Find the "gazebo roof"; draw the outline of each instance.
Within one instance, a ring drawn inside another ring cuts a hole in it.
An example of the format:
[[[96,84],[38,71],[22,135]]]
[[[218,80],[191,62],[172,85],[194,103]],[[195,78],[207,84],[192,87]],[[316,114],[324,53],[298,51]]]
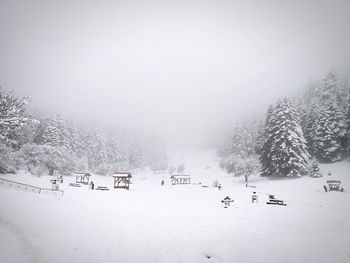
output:
[[[341,184],[341,181],[339,180],[327,180],[327,184]]]
[[[116,172],[114,173],[110,176],[115,177],[126,177],[124,178],[130,177],[130,178],[132,177],[130,172]]]
[[[76,172],[75,175],[79,175],[92,176],[88,173],[82,172]]]

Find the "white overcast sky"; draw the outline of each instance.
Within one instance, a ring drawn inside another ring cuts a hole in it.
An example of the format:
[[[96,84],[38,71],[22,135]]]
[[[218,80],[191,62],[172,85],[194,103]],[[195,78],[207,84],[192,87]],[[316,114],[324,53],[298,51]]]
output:
[[[261,110],[271,101],[306,85],[310,79],[320,79],[329,69],[335,69],[346,75],[350,75],[350,1],[262,1],[219,1],[64,1],[0,0],[0,85],[6,90],[14,90],[17,95],[32,93],[32,106],[38,108],[57,112],[78,118],[84,118],[110,124],[156,132],[168,138],[181,138],[182,142],[208,138],[222,129],[232,124],[237,116]]]

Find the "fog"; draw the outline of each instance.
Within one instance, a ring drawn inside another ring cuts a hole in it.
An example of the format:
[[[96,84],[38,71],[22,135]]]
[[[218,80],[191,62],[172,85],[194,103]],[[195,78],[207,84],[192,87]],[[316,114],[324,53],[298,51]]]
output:
[[[160,135],[171,145],[208,145],[223,131],[232,125],[240,117],[264,111],[266,106],[277,98],[291,93],[305,86],[310,80],[322,78],[331,68],[346,76],[350,76],[350,1],[34,1],[0,0],[0,85],[6,90],[14,90],[17,95],[33,94],[31,107],[41,110],[58,112],[66,116],[90,121],[94,123],[142,130]]]

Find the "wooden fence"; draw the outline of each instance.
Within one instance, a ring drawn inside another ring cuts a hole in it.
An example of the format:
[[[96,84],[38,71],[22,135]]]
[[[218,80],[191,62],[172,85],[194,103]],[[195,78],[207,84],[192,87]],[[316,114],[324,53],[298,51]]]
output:
[[[1,178],[0,179],[0,186],[3,186],[18,190],[41,194],[58,195],[62,196],[64,195],[64,191],[60,190],[53,190],[51,189],[38,187],[30,185],[17,182]]]

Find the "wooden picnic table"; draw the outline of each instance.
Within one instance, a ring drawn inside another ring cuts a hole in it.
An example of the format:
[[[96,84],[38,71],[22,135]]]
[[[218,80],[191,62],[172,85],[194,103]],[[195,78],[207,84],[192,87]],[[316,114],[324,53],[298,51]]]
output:
[[[283,200],[274,199],[270,199],[267,203],[267,204],[282,205],[286,206],[288,204],[285,204]]]
[[[104,190],[108,190],[110,189],[104,186],[99,186],[95,189],[97,190],[106,191]]]

